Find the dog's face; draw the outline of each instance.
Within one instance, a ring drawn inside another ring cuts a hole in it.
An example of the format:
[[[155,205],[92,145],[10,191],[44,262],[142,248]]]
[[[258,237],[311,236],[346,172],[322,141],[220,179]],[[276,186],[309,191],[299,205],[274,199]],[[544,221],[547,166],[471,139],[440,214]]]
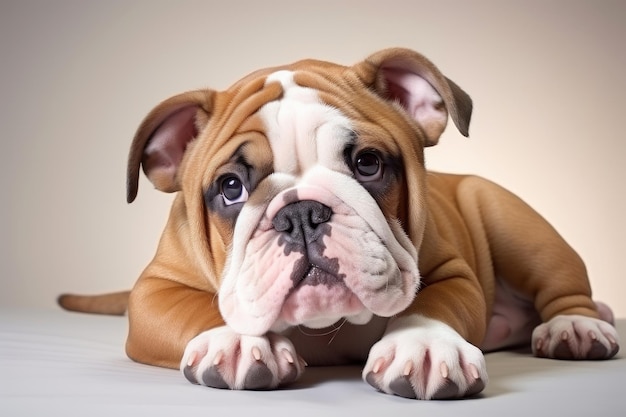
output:
[[[355,323],[368,322],[372,314],[389,316],[405,308],[412,299],[419,281],[416,263],[416,249],[398,223],[398,210],[404,177],[400,153],[390,134],[382,129],[374,135],[367,131],[368,120],[355,120],[322,100],[318,89],[299,85],[294,81],[294,71],[283,70],[268,75],[264,84],[276,83],[282,91],[281,97],[263,104],[251,117],[259,120],[252,124],[262,126],[262,133],[245,139],[211,182],[206,200],[211,214],[223,218],[237,215],[231,247],[220,287],[220,309],[230,326],[244,334],[259,334],[297,324],[313,327],[325,327],[343,318]],[[263,143],[246,147],[247,140]]]
[[[133,143],[129,166],[129,202],[135,197],[139,162],[156,187],[165,191],[178,191],[186,206],[185,221],[191,244],[190,262],[198,263],[219,298],[220,311],[228,324],[238,333],[258,335],[300,324],[315,328],[325,327],[344,319],[355,324],[367,323],[373,315],[392,316],[407,308],[419,287],[418,250],[425,223],[423,146],[434,144],[445,127],[449,110],[462,132],[466,133],[471,107],[470,99],[418,53],[396,49],[383,51],[352,68],[316,61],[304,61],[285,67],[256,71],[224,92],[202,91],[183,94],[161,104],[146,118]]]

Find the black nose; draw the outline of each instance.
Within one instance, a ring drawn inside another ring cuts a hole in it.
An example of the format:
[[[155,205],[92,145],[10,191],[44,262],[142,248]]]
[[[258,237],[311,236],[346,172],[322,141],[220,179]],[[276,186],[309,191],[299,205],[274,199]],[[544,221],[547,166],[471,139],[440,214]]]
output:
[[[283,235],[289,243],[301,245],[306,245],[318,239],[324,234],[328,232],[327,228],[319,227],[329,221],[332,215],[332,210],[327,206],[319,202],[310,200],[303,200],[286,205],[273,218],[272,223],[276,231],[285,233]]]

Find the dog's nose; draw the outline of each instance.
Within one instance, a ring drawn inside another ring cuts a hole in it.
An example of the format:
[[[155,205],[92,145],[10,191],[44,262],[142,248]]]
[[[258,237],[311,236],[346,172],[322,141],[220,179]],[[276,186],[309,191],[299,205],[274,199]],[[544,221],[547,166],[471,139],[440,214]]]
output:
[[[305,245],[318,239],[324,234],[329,232],[326,228],[322,228],[319,226],[329,221],[332,215],[332,210],[327,206],[319,202],[310,200],[304,200],[291,203],[282,208],[273,218],[272,223],[276,231],[283,233],[288,242],[301,245]]]

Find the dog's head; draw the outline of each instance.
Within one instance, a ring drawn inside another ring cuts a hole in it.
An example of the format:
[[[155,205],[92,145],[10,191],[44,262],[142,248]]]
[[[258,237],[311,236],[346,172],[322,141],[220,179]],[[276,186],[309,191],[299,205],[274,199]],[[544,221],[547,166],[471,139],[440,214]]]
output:
[[[392,316],[409,306],[419,286],[418,252],[425,225],[425,172],[422,148],[436,144],[447,123],[448,113],[462,134],[467,136],[472,100],[423,56],[407,49],[387,49],[351,67],[310,60],[254,72],[224,91],[200,90],[177,95],[158,105],[142,122],[131,147],[128,175],[128,202],[132,202],[137,194],[139,165],[158,190],[179,193],[183,209],[175,215],[183,216],[189,250],[181,264],[195,263],[218,295],[221,313],[228,324],[238,332],[255,335],[300,324],[318,329],[344,319],[357,324],[368,322],[373,315]]]

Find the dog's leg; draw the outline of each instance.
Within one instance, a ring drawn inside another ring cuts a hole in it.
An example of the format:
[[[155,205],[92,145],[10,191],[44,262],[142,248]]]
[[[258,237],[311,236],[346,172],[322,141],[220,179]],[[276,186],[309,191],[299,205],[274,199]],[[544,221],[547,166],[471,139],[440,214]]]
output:
[[[458,186],[458,199],[460,208],[475,239],[481,239],[480,234],[487,241],[496,275],[520,295],[532,302],[543,323],[533,331],[532,342],[533,351],[538,356],[562,359],[606,359],[615,355],[619,349],[618,336],[614,327],[601,318],[611,318],[612,314],[606,305],[600,310],[591,297],[591,290],[584,263],[576,253],[542,217],[524,202],[508,191],[486,180],[470,176]]]
[[[483,353],[475,346],[484,338],[486,326],[486,305],[482,290],[474,273],[455,248],[439,236],[435,225],[430,221],[426,227],[426,238],[420,252],[420,269],[423,279],[423,284],[411,306],[399,317],[391,318],[384,337],[371,348],[362,377],[371,385],[384,392],[417,399],[444,399],[470,396],[482,391],[488,381]]]
[[[131,359],[141,363],[172,368],[178,368],[186,345],[192,338],[204,331],[224,324],[219,312],[215,295],[209,292],[197,289],[166,279],[142,276],[137,282],[130,295],[128,310],[129,322],[129,331],[126,346],[126,352]]]
[[[304,371],[304,361],[297,355],[293,346],[287,338],[274,334],[257,337],[239,335],[226,326],[219,312],[216,296],[209,292],[188,287],[170,280],[151,277],[141,277],[133,289],[129,302],[129,333],[126,348],[128,356],[138,362],[173,368],[180,368],[187,379],[191,382],[218,388],[245,389],[268,389],[296,380]]]
[[[305,365],[304,361],[296,354],[293,344],[286,337],[273,333],[269,333],[264,336],[248,336],[238,334],[227,326],[222,326],[202,333],[190,341],[183,356],[180,367],[183,374],[190,382],[216,388],[244,389],[255,390],[270,389],[295,381],[303,372]]]

